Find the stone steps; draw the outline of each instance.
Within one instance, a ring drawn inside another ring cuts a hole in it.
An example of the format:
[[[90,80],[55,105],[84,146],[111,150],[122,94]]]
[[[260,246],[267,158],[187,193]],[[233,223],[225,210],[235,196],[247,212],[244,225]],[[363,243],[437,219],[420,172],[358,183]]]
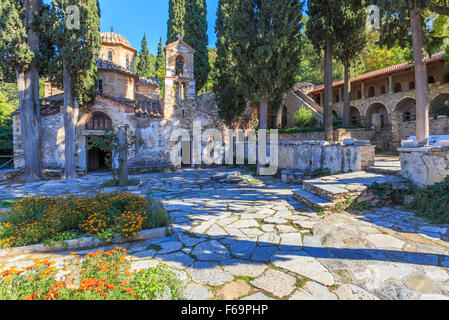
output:
[[[322,198],[302,188],[297,189],[293,190],[293,196],[298,200],[302,202],[307,205],[308,205],[317,210],[329,211],[333,209],[334,209],[337,204],[335,203]]]
[[[299,189],[293,191],[295,198],[307,204],[316,209],[328,211],[333,209],[340,204],[346,205],[349,199],[355,200],[364,198],[369,192],[369,187],[375,184],[382,185],[389,189],[402,188],[408,181],[400,176],[360,171],[361,172],[355,172],[322,177],[310,180],[303,181],[303,188]]]

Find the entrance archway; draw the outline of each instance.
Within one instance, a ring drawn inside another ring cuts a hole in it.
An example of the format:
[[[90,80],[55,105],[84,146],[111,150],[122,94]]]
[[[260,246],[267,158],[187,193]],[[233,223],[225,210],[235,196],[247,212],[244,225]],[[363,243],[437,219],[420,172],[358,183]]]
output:
[[[361,115],[359,110],[355,107],[351,106],[350,109],[350,124],[353,125],[360,125],[361,123]]]
[[[402,114],[402,121],[404,122],[408,122],[415,119],[416,115],[416,103],[414,99],[412,98],[404,98],[397,104],[394,110],[397,112]]]
[[[444,115],[449,116],[449,93],[439,94],[436,98],[435,97],[432,101],[430,105],[430,114],[436,117],[439,115]]]
[[[373,115],[375,114],[379,114],[380,116],[381,123],[381,127],[384,128],[388,126],[388,111],[385,105],[381,104],[383,103],[376,102],[369,106],[369,107],[366,112],[366,125],[367,127],[371,127],[374,123],[373,122]]]

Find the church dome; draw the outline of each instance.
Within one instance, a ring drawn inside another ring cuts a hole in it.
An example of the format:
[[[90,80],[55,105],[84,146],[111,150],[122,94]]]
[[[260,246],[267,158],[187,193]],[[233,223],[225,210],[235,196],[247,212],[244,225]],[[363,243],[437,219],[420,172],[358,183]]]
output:
[[[129,48],[134,49],[126,38],[116,33],[112,32],[102,32],[101,35],[103,44],[117,44],[122,45]]]

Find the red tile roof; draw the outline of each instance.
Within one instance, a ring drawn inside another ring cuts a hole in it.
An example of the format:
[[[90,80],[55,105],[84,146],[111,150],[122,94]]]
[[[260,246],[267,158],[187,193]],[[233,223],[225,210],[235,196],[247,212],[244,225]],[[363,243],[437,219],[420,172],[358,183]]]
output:
[[[405,62],[400,64],[399,64],[388,67],[370,72],[361,75],[357,77],[351,78],[351,83],[359,82],[369,80],[380,77],[397,73],[403,72],[409,70],[413,68],[413,64],[409,62]],[[426,58],[426,63],[429,64],[435,62],[442,61],[446,53],[444,51],[439,53],[435,54],[430,57]],[[320,92],[324,90],[324,85],[319,85],[314,88],[309,94],[315,94]],[[333,87],[338,87],[344,85],[344,79],[339,81],[333,82]]]

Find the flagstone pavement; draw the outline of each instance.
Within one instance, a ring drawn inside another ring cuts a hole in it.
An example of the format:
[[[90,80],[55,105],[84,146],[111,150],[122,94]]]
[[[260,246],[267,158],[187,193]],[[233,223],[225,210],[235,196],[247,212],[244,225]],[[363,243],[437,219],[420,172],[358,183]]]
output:
[[[162,264],[168,265],[186,285],[184,299],[238,299],[255,300],[278,299],[304,300],[309,299],[331,300],[368,299],[449,299],[449,225],[433,225],[401,207],[372,209],[357,213],[335,213],[324,215],[310,209],[292,197],[292,186],[283,184],[277,179],[265,177],[251,183],[230,184],[213,181],[211,176],[232,170],[220,168],[203,170],[185,169],[179,172],[149,174],[133,177],[144,181],[144,189],[130,191],[161,199],[169,211],[174,232],[171,236],[156,240],[124,244],[134,261],[131,268],[138,270]],[[33,194],[60,195],[69,193],[82,194],[98,191],[99,184],[110,177],[106,174],[90,174],[85,177],[62,182],[49,181],[30,184],[0,185],[0,200]],[[0,265],[26,267],[36,257],[62,261],[69,252],[51,254],[32,254],[0,259]],[[84,254],[92,250],[78,252]]]

